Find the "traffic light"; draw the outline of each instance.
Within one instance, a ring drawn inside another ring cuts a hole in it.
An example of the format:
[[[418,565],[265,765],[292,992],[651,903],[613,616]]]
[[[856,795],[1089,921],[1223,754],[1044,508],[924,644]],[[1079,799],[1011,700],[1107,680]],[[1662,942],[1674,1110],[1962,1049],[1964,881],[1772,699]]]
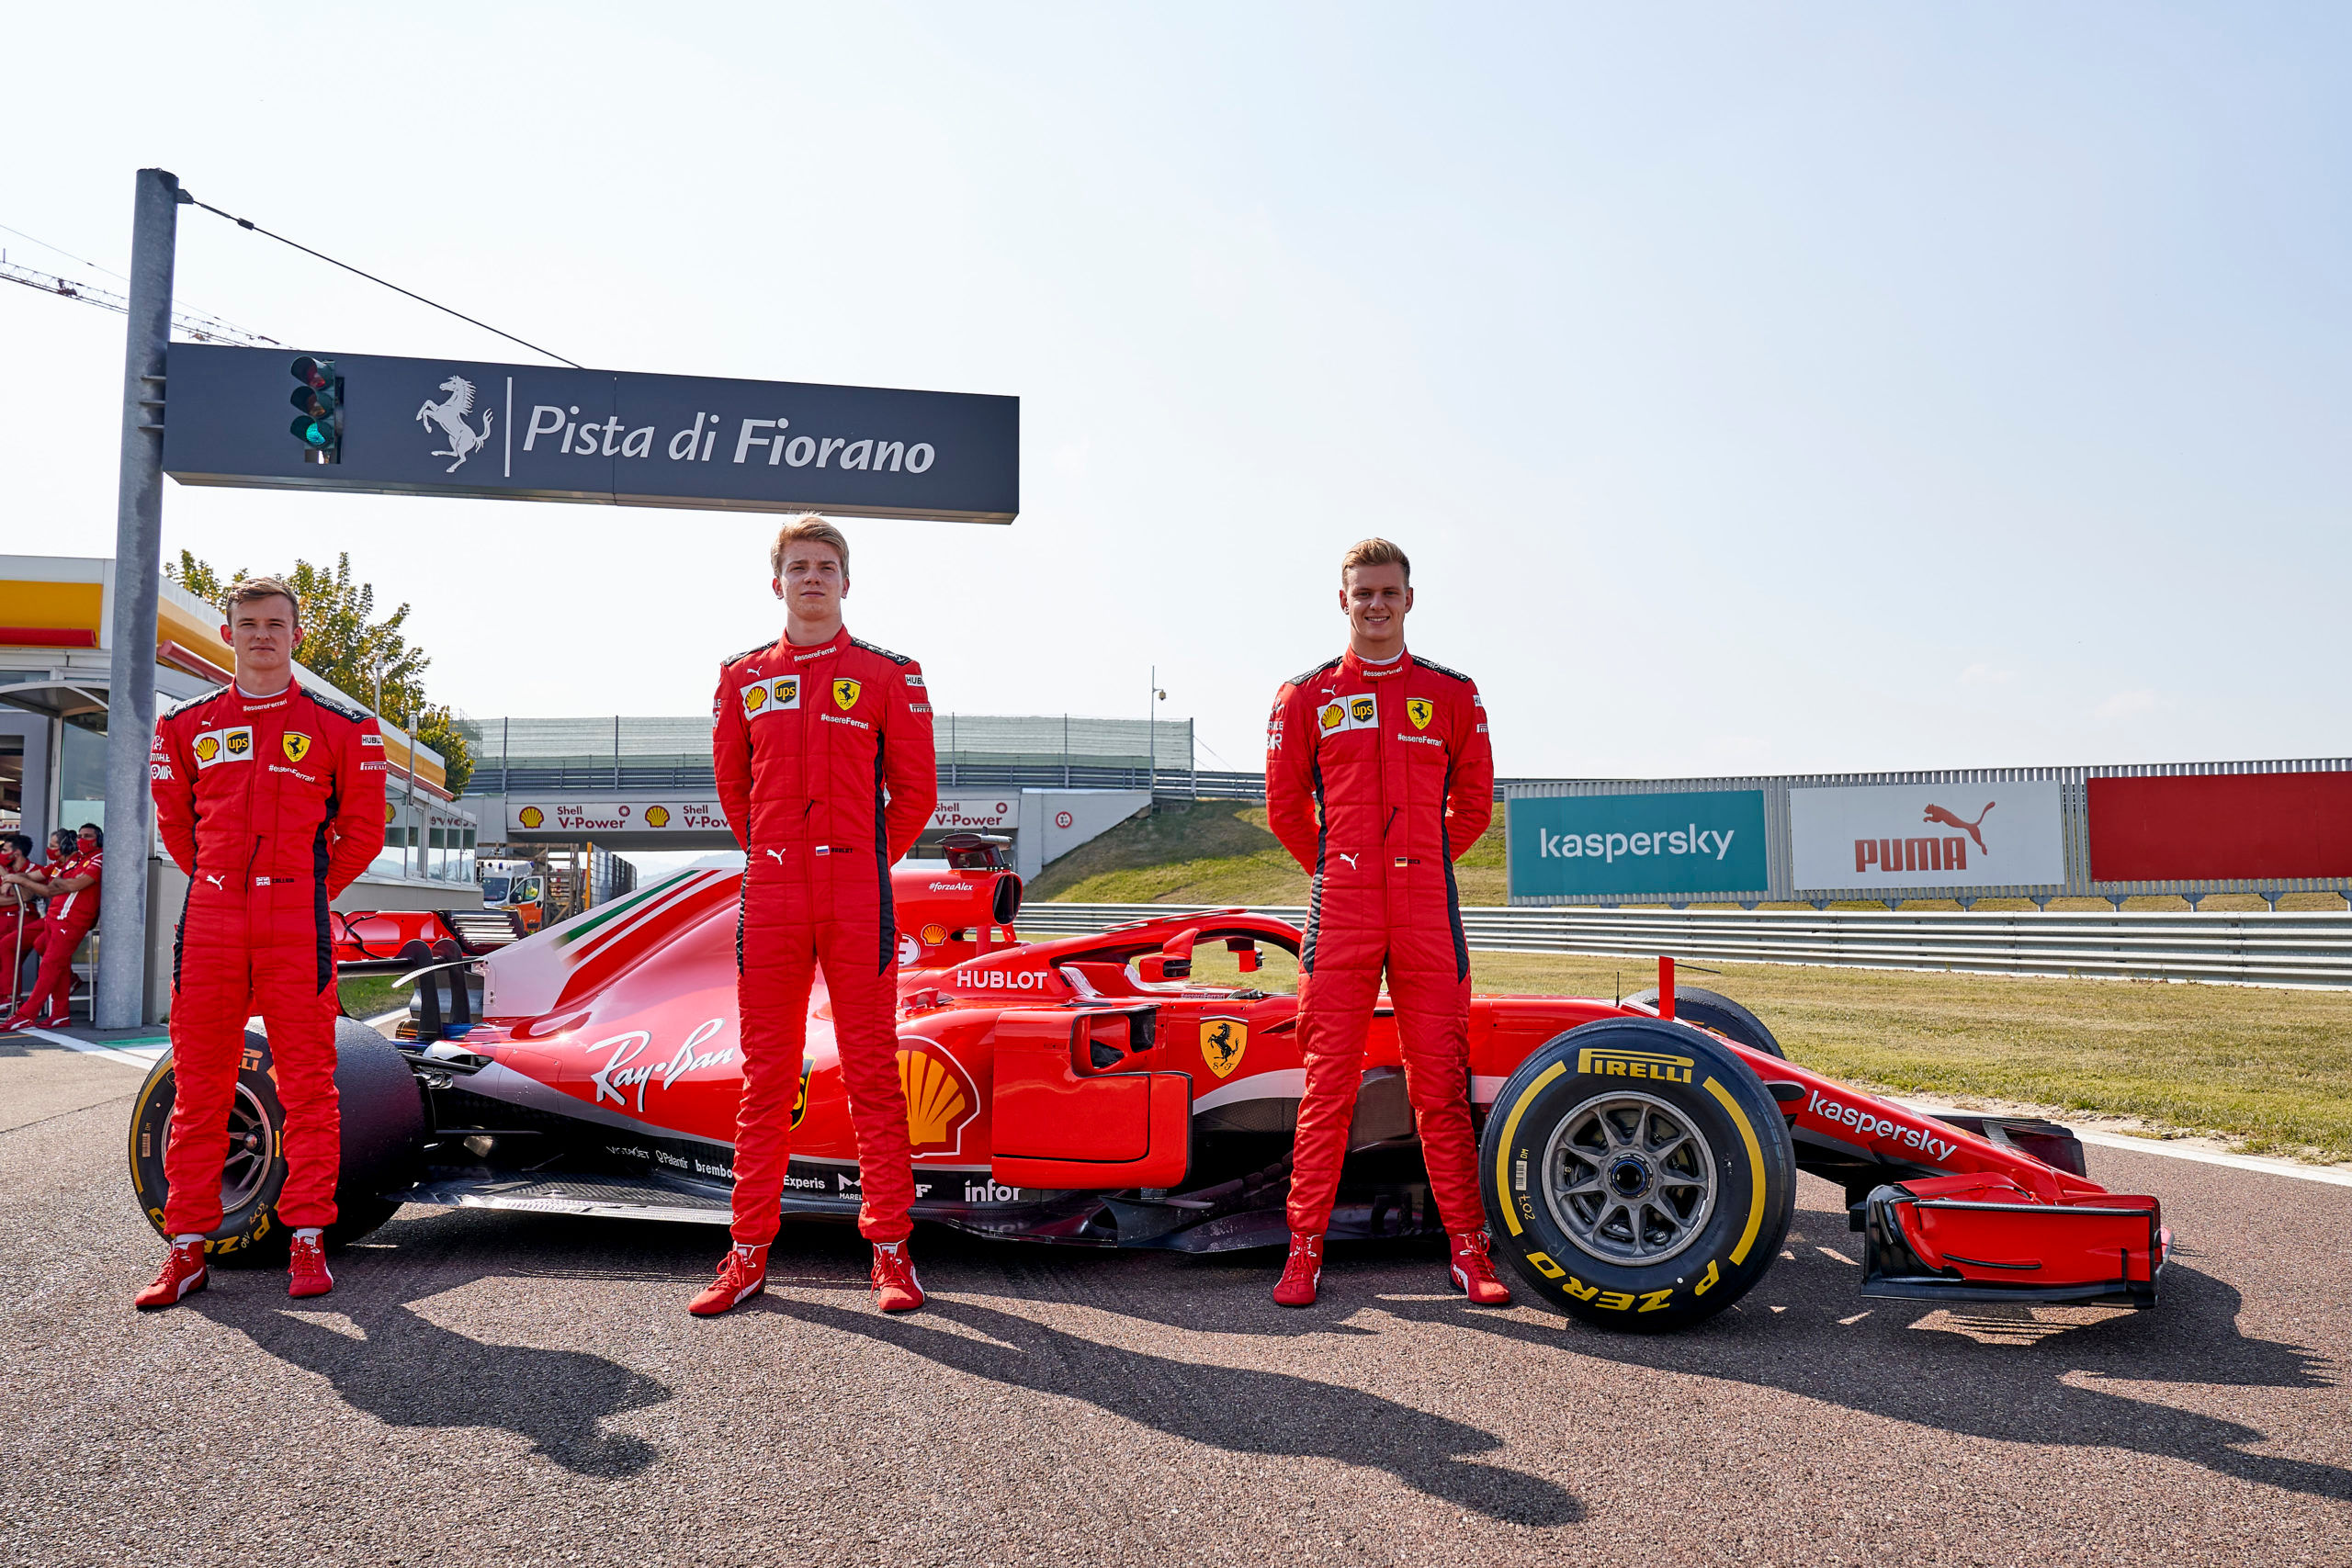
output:
[[[299,385],[288,400],[300,412],[290,424],[291,433],[306,447],[305,461],[325,464],[338,462],[343,423],[342,407],[343,381],[335,373],[334,362],[304,355],[294,360],[289,370]]]

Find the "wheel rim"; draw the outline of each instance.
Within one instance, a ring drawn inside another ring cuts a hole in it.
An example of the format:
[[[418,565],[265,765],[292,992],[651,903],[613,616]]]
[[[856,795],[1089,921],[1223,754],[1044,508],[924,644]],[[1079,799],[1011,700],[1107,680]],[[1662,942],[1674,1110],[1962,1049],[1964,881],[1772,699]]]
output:
[[[229,1145],[222,1168],[221,1202],[224,1214],[234,1214],[254,1198],[260,1190],[267,1173],[272,1153],[268,1119],[257,1097],[244,1084],[238,1085],[228,1121]]]
[[[1653,1095],[1622,1091],[1588,1100],[1560,1120],[1547,1145],[1544,1161],[1544,1194],[1553,1217],[1580,1249],[1606,1264],[1645,1266],[1673,1258],[1694,1242],[1711,1216],[1716,1196],[1716,1166],[1706,1136],[1683,1111]]]

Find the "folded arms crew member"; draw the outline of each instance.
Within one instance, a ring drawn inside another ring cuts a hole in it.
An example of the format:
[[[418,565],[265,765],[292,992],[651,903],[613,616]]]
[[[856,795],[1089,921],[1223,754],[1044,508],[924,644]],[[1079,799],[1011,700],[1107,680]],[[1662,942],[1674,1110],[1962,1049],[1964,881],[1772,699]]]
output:
[[[725,1312],[763,1290],[768,1247],[777,1231],[814,976],[820,964],[859,1152],[862,1232],[874,1246],[872,1286],[882,1311],[912,1311],[924,1298],[907,1250],[913,1189],[907,1111],[897,1066],[897,941],[888,873],[930,819],[937,795],[931,709],[918,663],[848,637],[840,605],[849,588],[847,541],[832,525],[811,513],[785,524],[771,552],[774,591],[786,606],[786,636],[723,664],[713,707],[717,788],[733,832],[748,852],[737,934],[742,1081],[734,1162],[732,1248],[689,1310],[706,1315]]]
[[[1266,768],[1271,828],[1314,879],[1310,913],[1302,951],[1298,1040],[1306,1068],[1288,1209],[1292,1247],[1273,1299],[1294,1307],[1312,1303],[1361,1077],[1366,1038],[1385,968],[1410,1100],[1435,1202],[1451,1241],[1450,1280],[1480,1304],[1509,1301],[1489,1263],[1470,1121],[1467,1074],[1469,965],[1452,863],[1481,836],[1492,815],[1493,766],[1485,712],[1473,681],[1406,651],[1403,622],[1413,603],[1408,558],[1394,543],[1374,537],[1357,544],[1342,558],[1340,604],[1351,626],[1348,651],[1281,686],[1270,718]]]
[[[334,1222],[341,1143],[334,1032],[338,1010],[329,903],[368,865],[383,845],[385,761],[377,721],[366,713],[307,692],[293,680],[292,657],[302,635],[292,589],[277,578],[253,578],[230,591],[222,636],[235,651],[236,682],[175,706],[159,721],[150,764],[160,835],[190,884],[176,941],[170,1021],[176,1088],[164,1164],[169,1190],[164,1224],[173,1245],[161,1274],[136,1302],[143,1309],[169,1306],[206,1282],[205,1235],[221,1224],[221,1173],[247,1020],[257,1012],[266,1022],[277,1092],[286,1116],[282,1145],[288,1168],[275,1213],[293,1232],[289,1295],[319,1295],[332,1289],[321,1233]]]
[[[103,831],[96,824],[83,824],[63,858],[42,869],[38,877],[47,905],[41,923],[40,964],[29,998],[3,1028],[12,1029],[36,1025],[57,1028],[70,1024],[74,953],[98,920],[103,871]]]

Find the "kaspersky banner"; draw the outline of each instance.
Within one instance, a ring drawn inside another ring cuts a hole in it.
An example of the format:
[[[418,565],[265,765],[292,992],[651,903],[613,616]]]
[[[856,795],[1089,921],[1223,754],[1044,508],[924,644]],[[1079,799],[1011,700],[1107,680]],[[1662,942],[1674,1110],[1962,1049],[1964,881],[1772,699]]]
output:
[[[176,344],[170,348],[164,412],[165,471],[182,483],[365,491],[1010,523],[1019,511],[1019,400],[1015,397],[574,369],[565,367]]]
[[[1709,792],[1514,797],[1508,802],[1507,835],[1510,895],[1513,899],[1569,897],[1679,897],[1758,896],[1768,886],[1765,803],[1761,789]]]
[[[2002,782],[1791,788],[1789,794],[1793,887],[1801,893],[1987,886],[2054,886],[2066,881],[2060,784],[2054,778]]]

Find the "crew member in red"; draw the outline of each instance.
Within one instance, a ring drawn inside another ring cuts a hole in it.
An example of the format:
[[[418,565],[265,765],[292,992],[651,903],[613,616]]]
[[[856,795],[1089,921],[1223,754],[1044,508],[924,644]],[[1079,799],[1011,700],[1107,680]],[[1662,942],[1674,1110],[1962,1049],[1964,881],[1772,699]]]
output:
[[[190,882],[175,947],[170,1025],[176,1092],[165,1155],[167,1258],[156,1280],[135,1299],[140,1309],[167,1308],[207,1282],[206,1235],[222,1224],[221,1173],[248,1019],[258,1012],[266,1025],[276,1090],[286,1117],[280,1143],[288,1169],[275,1207],[277,1221],[293,1228],[288,1294],[313,1297],[332,1289],[322,1232],[334,1222],[341,1142],[334,1034],[338,1007],[328,906],[379,852],[384,838],[385,754],[375,717],[302,688],[293,678],[293,656],[303,637],[297,599],[281,579],[246,578],[229,592],[221,634],[235,652],[236,682],[178,705],[160,719],[151,756],[152,786],[162,840]]]
[[[872,1290],[883,1312],[913,1311],[924,1298],[908,1251],[913,1189],[908,1115],[898,1066],[896,933],[888,872],[930,820],[937,796],[931,707],[918,663],[848,637],[841,606],[850,586],[847,540],[829,521],[809,513],[785,523],[771,551],[774,592],[786,606],[785,637],[725,661],[714,702],[714,762],[718,793],[730,825],[748,854],[737,933],[742,1081],[734,1159],[732,1247],[689,1310],[704,1316],[726,1312],[763,1290],[768,1248],[777,1231],[813,979],[820,964],[859,1152],[861,1233],[873,1244]]]
[[[24,992],[26,965],[38,969],[44,928],[39,901],[46,895],[45,883],[32,856],[36,841],[22,832],[0,833],[0,952],[8,966],[2,1002],[13,1012]]]
[[[74,849],[62,860],[41,870],[40,884],[47,901],[41,926],[40,964],[29,998],[1,1029],[14,1030],[30,1026],[62,1028],[71,1023],[72,959],[83,940],[98,922],[103,869],[103,832],[97,825],[86,823],[79,828]]]
[[[1339,604],[1351,626],[1348,651],[1281,686],[1269,722],[1266,772],[1271,828],[1314,879],[1301,964],[1298,1042],[1306,1067],[1288,1208],[1292,1248],[1272,1299],[1289,1307],[1312,1304],[1361,1077],[1366,1039],[1385,968],[1406,1078],[1435,1203],[1451,1242],[1450,1280],[1480,1305],[1509,1301],[1489,1263],[1471,1127],[1467,1074],[1469,965],[1452,863],[1483,834],[1492,815],[1493,766],[1485,710],[1471,679],[1407,652],[1403,623],[1414,602],[1407,555],[1392,542],[1372,537],[1342,557]]]

